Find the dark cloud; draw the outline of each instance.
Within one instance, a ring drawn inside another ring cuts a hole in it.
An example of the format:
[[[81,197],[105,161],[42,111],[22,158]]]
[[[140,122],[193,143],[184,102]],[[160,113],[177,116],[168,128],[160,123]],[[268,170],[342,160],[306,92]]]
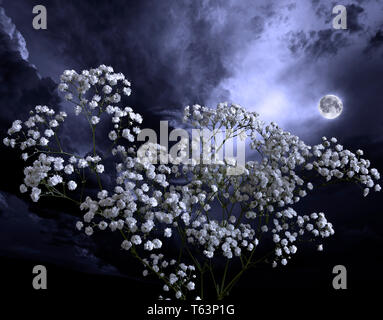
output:
[[[288,44],[289,48],[293,54],[304,54],[307,59],[315,59],[321,57],[325,57],[329,55],[333,55],[337,54],[339,50],[350,44],[348,38],[343,34],[339,32],[336,32],[332,29],[325,29],[327,30],[312,31],[306,32],[302,31],[296,32],[291,32],[287,34]]]
[[[260,36],[264,30],[265,20],[262,16],[254,16],[250,21],[250,28],[255,34],[256,35]]]
[[[347,32],[350,33],[365,31],[366,25],[361,21],[365,21],[365,12],[364,8],[360,5],[356,4],[352,4],[350,5],[345,5],[347,12]],[[323,1],[317,0],[312,0],[312,6],[315,11],[316,15],[328,25],[332,25],[332,21],[336,15],[332,13],[333,8],[340,3],[334,2]]]
[[[356,32],[364,30],[364,25],[361,20],[362,20],[362,16],[365,11],[362,7],[354,4],[348,6],[346,6],[347,12],[347,27],[350,32]]]
[[[57,105],[60,101],[55,92],[56,84],[49,78],[40,78],[37,73],[35,68],[31,66],[28,62],[21,58],[20,53],[17,48],[8,35],[0,30],[0,85],[1,105],[2,110],[7,110],[1,113],[0,122],[3,134],[5,128],[10,125],[10,122],[17,118],[22,113],[26,114],[34,106],[38,104],[49,105]]]
[[[75,217],[62,211],[58,212],[54,210],[50,209],[49,214],[45,215],[45,210],[40,209],[36,211],[30,208],[28,203],[9,193],[0,192],[0,257],[4,256],[9,256],[15,258],[38,260],[42,263],[52,263],[64,265],[79,270],[95,273],[105,273],[117,275],[122,275],[116,267],[106,262],[101,258],[94,254],[98,251],[96,242],[77,232],[74,226],[76,221]],[[10,234],[19,235],[16,237],[9,237]]]
[[[11,126],[12,122],[20,117],[27,117],[29,112],[34,106],[39,104],[46,105],[57,105],[60,100],[55,92],[56,88],[56,84],[49,78],[40,78],[35,68],[22,57],[22,52],[19,41],[15,41],[10,35],[15,35],[18,31],[9,32],[12,28],[12,24],[8,20],[8,28],[4,29],[0,28],[0,95],[1,99],[0,104],[1,111],[0,116],[0,130],[1,140],[5,137],[7,129]],[[11,168],[15,165],[21,165],[19,155],[6,148],[1,142],[0,151],[2,155],[2,166],[5,168]],[[0,187],[4,190],[13,190],[17,185],[16,178],[20,179],[21,173],[11,170],[3,172],[3,177],[0,181]],[[3,19],[6,18],[2,10]]]
[[[341,30],[337,31],[332,28],[332,19],[336,16],[332,14],[332,9],[337,3],[333,3],[331,4],[313,0],[312,4],[317,16],[326,23],[325,24],[330,26],[328,29],[291,32],[287,33],[288,45],[293,54],[298,53],[303,50],[306,56],[316,58],[328,55],[336,55],[339,50],[349,46],[356,41],[350,38],[349,35],[358,32],[364,32],[367,28],[362,22],[362,18],[365,11],[361,6],[353,4],[346,6],[347,12],[347,30]]]
[[[329,22],[333,19],[332,12],[333,7],[338,3],[334,2],[329,3],[328,1],[324,2],[320,0],[312,0],[311,3],[312,7],[315,11],[315,13],[319,18],[324,20],[326,24],[327,23],[331,23]]]
[[[377,49],[381,48],[381,47],[383,44],[383,32],[382,30],[378,30],[369,40],[364,52],[367,54]]]
[[[145,114],[149,106],[154,107],[173,107],[182,106],[192,101],[203,101],[210,92],[228,72],[221,58],[230,48],[230,42],[224,38],[230,39],[230,27],[215,34],[213,28],[214,21],[208,19],[200,1],[185,3],[177,1],[164,2],[160,1],[127,2],[113,0],[108,2],[102,1],[92,2],[92,11],[87,2],[67,1],[64,7],[61,1],[40,2],[46,4],[49,16],[49,26],[46,32],[35,36],[43,43],[49,39],[48,49],[65,61],[70,61],[74,68],[88,68],[97,66],[102,63],[113,66],[117,70],[126,74],[132,81],[135,92],[132,101]],[[33,37],[35,32],[25,26],[27,39]],[[221,1],[213,1],[211,7],[219,6]],[[10,5],[10,10],[18,4]],[[40,56],[44,57],[46,53],[42,52]],[[214,41],[220,38],[224,41]],[[35,55],[35,60],[40,59]]]

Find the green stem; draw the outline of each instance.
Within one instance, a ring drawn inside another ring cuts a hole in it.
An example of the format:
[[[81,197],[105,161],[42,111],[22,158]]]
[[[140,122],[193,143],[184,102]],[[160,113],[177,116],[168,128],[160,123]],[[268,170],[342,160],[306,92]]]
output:
[[[221,289],[220,296],[222,293],[222,291],[224,287],[226,277],[227,273],[230,260],[228,259],[226,263],[223,276],[221,285]]]

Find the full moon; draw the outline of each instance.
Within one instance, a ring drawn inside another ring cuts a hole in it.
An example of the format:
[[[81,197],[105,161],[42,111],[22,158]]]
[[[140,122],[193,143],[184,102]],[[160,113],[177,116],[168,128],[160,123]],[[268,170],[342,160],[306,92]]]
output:
[[[343,104],[340,98],[334,95],[326,95],[320,99],[318,108],[322,116],[328,119],[333,119],[338,117],[342,112],[343,108]]]

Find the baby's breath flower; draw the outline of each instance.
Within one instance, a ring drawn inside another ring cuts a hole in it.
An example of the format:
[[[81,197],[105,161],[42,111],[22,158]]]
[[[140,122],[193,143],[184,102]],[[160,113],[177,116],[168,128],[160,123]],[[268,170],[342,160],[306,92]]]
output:
[[[189,298],[196,286],[195,266],[173,259],[165,259],[160,248],[173,245],[169,238],[180,239],[190,252],[199,252],[213,265],[216,257],[236,260],[256,257],[260,239],[271,239],[274,247],[270,260],[271,266],[284,265],[297,253],[299,243],[307,239],[316,244],[318,252],[323,250],[323,240],[335,234],[334,228],[323,212],[298,213],[293,206],[314,189],[313,183],[304,180],[306,175],[318,174],[326,182],[341,179],[355,182],[362,186],[364,197],[373,191],[381,192],[380,174],[363,155],[363,150],[349,151],[334,138],[323,137],[319,144],[310,146],[275,123],[265,124],[256,112],[250,112],[236,104],[220,103],[215,109],[199,105],[187,106],[184,110],[184,121],[195,128],[222,128],[228,140],[238,136],[240,140],[248,139],[249,146],[260,155],[242,165],[233,157],[206,164],[207,159],[217,158],[218,146],[213,146],[208,157],[203,154],[197,159],[186,159],[185,163],[175,162],[164,146],[149,142],[147,151],[140,154],[134,144],[141,130],[142,116],[131,108],[121,106],[121,95],[131,96],[130,83],[123,74],[114,72],[113,67],[102,65],[96,68],[82,71],[66,70],[60,78],[59,91],[64,92],[65,98],[73,102],[75,114],[83,116],[90,122],[94,143],[99,123],[107,118],[109,128],[108,138],[113,142],[111,152],[116,160],[116,180],[109,191],[100,176],[106,169],[102,157],[96,154],[96,145],[89,146],[93,153],[83,156],[72,154],[60,140],[58,128],[68,116],[65,112],[56,113],[51,107],[39,105],[34,108],[26,121],[15,120],[3,140],[4,146],[21,149],[22,159],[28,164],[24,169],[24,181],[19,187],[21,193],[30,192],[31,201],[37,202],[41,196],[55,196],[80,201],[80,209],[84,211],[82,221],[76,222],[76,228],[89,236],[96,232],[116,232],[124,237],[120,247],[138,256],[142,254],[140,261],[144,267],[143,276],[149,275],[148,268],[165,281],[164,292],[170,292],[178,299]],[[219,141],[218,130],[209,138],[202,134],[190,141],[191,149]],[[96,181],[100,189],[95,196],[83,194],[89,189],[88,181]],[[187,154],[190,142],[180,141],[181,153]],[[167,158],[169,163],[158,164],[158,158]],[[222,207],[223,215],[215,215],[217,206]],[[78,191],[79,197],[71,199],[76,193],[66,191]],[[107,179],[107,187],[113,182]]]
[[[100,120],[100,118],[96,116],[92,116],[91,120],[91,124],[94,125],[98,124]]]
[[[77,185],[75,181],[72,180],[68,182],[68,189],[72,191],[76,189],[77,187]]]

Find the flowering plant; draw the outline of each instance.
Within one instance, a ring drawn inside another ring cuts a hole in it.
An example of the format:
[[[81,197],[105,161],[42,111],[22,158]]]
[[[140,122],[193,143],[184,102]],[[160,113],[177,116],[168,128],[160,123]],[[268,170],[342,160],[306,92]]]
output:
[[[250,140],[250,148],[256,152],[255,160],[240,165],[233,159],[206,161],[206,155],[198,155],[197,159],[187,159],[190,148],[188,139],[181,139],[178,157],[169,154],[163,146],[153,143],[142,144],[147,148],[138,147],[143,118],[130,107],[120,107],[123,97],[131,94],[130,83],[123,74],[114,72],[113,68],[103,65],[97,68],[83,71],[79,74],[73,70],[67,70],[62,74],[59,90],[65,94],[65,99],[74,104],[75,115],[86,117],[92,136],[92,153],[84,156],[65,150],[59,136],[59,128],[68,116],[64,111],[58,113],[46,106],[36,106],[27,121],[15,120],[3,141],[5,145],[22,150],[22,159],[29,165],[24,168],[24,182],[20,186],[21,193],[29,193],[32,201],[36,202],[43,197],[64,198],[78,205],[84,215],[75,226],[89,236],[96,232],[108,230],[121,233],[121,248],[128,251],[142,263],[144,276],[154,274],[163,282],[164,298],[204,298],[204,278],[209,277],[219,300],[225,298],[245,271],[262,261],[274,266],[287,264],[297,250],[299,240],[311,240],[320,252],[323,248],[322,240],[335,233],[332,225],[323,213],[298,214],[293,207],[314,188],[313,182],[306,180],[318,176],[326,180],[352,181],[363,186],[366,197],[370,190],[380,191],[380,186],[374,182],[380,178],[379,172],[370,166],[370,161],[364,158],[361,149],[354,153],[342,147],[334,137],[328,140],[324,137],[319,145],[308,146],[297,137],[283,130],[275,122],[265,126],[257,113],[248,111],[236,104],[221,103],[214,109],[196,105],[185,108],[184,121],[195,128],[208,129],[213,133],[201,141],[205,144],[216,142],[219,130],[225,130],[225,139],[210,149],[210,156],[215,157],[228,139],[236,137]],[[103,121],[112,126],[108,136],[115,165],[115,183],[108,191],[103,180],[105,160],[96,152],[96,130]],[[167,258],[160,249],[170,245],[171,241],[178,242],[179,253],[176,259]],[[257,250],[261,242],[269,239],[274,249],[263,257],[257,257]],[[236,259],[241,267],[239,273],[231,275],[229,266]],[[96,179],[98,190],[85,189],[91,175]],[[215,268],[224,259],[222,276],[219,280]],[[155,163],[158,155],[167,159],[163,164]],[[192,150],[199,142],[192,141]]]

